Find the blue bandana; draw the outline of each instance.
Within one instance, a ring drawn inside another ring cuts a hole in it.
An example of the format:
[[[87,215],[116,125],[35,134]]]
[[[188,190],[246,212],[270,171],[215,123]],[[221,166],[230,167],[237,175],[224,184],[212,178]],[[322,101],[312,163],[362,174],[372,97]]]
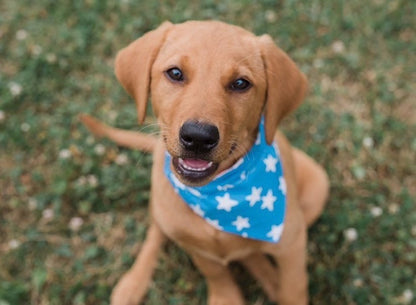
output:
[[[268,145],[265,138],[264,119],[262,119],[257,140],[249,152],[239,160],[229,169],[221,173],[206,185],[199,187],[190,187],[180,182],[172,172],[170,167],[171,157],[167,152],[166,154],[164,171],[175,190],[194,212],[205,219],[209,224],[222,231],[238,235],[247,238],[277,243],[282,235],[286,206],[286,184],[283,174],[279,151],[277,144]]]

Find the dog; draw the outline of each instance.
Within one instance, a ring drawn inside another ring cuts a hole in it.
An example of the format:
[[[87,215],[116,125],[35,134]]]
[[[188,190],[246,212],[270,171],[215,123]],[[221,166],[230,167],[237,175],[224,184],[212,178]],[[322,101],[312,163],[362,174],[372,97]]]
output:
[[[112,292],[111,305],[138,305],[145,295],[157,261],[157,253],[167,239],[172,240],[189,254],[194,264],[207,280],[209,305],[244,305],[244,299],[227,266],[231,261],[239,261],[259,281],[270,300],[282,305],[308,305],[308,281],[306,261],[307,229],[321,214],[329,194],[329,183],[325,170],[303,152],[291,146],[282,133],[277,131],[278,123],[301,103],[307,92],[307,80],[287,54],[277,47],[269,35],[257,36],[239,27],[216,21],[189,21],[181,24],[164,23],[154,30],[147,33],[120,51],[115,59],[115,73],[121,84],[136,102],[139,124],[144,122],[149,94],[160,129],[160,137],[110,127],[87,115],[82,115],[81,120],[95,135],[108,137],[120,145],[153,153],[150,205],[151,223],[141,250],[131,268],[120,280]]]

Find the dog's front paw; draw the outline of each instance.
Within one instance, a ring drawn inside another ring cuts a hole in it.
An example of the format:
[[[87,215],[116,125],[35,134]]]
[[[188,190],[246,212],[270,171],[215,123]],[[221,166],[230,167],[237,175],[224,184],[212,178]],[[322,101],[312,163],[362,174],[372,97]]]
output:
[[[140,280],[135,277],[133,273],[127,272],[119,281],[113,290],[111,296],[111,305],[138,305],[142,299],[145,292],[146,288],[141,285]]]

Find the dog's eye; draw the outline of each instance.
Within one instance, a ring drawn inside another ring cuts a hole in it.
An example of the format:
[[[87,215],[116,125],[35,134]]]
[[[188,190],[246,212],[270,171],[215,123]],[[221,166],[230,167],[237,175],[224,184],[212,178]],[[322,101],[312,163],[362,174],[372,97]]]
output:
[[[240,78],[235,80],[229,85],[229,89],[232,91],[243,92],[247,90],[252,86],[250,82],[247,80],[243,78]]]
[[[169,79],[176,82],[180,82],[184,81],[184,75],[182,71],[179,68],[176,67],[168,69],[165,73]]]

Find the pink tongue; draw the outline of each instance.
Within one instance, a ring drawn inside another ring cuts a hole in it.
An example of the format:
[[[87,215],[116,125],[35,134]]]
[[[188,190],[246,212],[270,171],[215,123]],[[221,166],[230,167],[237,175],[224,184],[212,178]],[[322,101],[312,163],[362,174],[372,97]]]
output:
[[[203,160],[199,159],[183,159],[184,164],[189,167],[197,169],[200,168],[204,168],[208,167],[210,162],[208,161]]]

